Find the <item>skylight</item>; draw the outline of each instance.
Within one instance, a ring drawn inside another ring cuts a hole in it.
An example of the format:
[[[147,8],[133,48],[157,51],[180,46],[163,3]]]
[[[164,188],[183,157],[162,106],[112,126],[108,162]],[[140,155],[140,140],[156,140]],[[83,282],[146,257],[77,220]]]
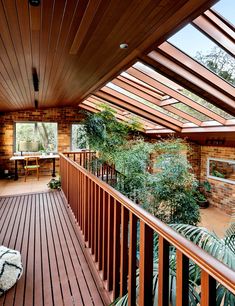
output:
[[[169,42],[182,51],[199,62],[222,78],[226,81],[235,86],[235,71],[234,73],[235,65],[235,59],[226,52],[206,36],[199,31],[191,25],[187,25],[170,38],[168,40]],[[193,37],[193,43],[191,42]]]
[[[221,15],[231,23],[234,25],[235,25],[235,13],[234,0],[221,0],[212,7],[214,9]]]
[[[115,90],[127,96],[128,97],[133,99],[160,112],[179,121],[183,123],[189,122],[188,121],[179,116],[168,111],[159,106],[144,99],[122,88],[112,83],[108,83],[106,86]]]
[[[234,119],[234,117],[212,104],[201,98],[200,97],[181,86],[165,77],[154,70],[147,66],[142,63],[138,62],[133,66],[137,69],[144,69],[144,71],[149,73],[149,75],[161,83],[187,97],[193,101],[203,106],[207,109],[224,118],[225,119]],[[211,119],[209,118],[198,111],[192,113],[192,108],[190,107],[184,107],[180,104],[179,103],[177,108],[178,108],[189,114],[202,121],[207,121]]]

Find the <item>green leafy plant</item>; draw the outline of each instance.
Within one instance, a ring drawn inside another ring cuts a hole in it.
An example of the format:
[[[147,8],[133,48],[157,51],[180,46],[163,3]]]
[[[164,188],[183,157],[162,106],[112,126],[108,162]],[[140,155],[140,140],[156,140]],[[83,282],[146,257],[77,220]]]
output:
[[[158,142],[154,147],[158,151],[158,155],[156,159],[155,166],[158,170],[156,174],[152,176],[151,189],[151,196],[148,203],[145,204],[147,209],[154,215],[166,223],[184,223],[196,225],[200,219],[199,209],[194,196],[194,191],[197,187],[198,183],[192,171],[192,167],[188,161],[186,154],[182,154],[182,151],[187,149],[187,144],[181,140],[177,139],[171,139]]]
[[[58,179],[53,179],[55,178],[51,179],[49,183],[47,185],[50,189],[55,190],[60,190],[61,188],[61,182],[60,178]]]
[[[222,240],[215,234],[202,227],[198,227],[186,224],[171,224],[170,226],[188,239],[225,264],[231,269],[235,270],[235,251],[234,247],[235,235],[235,223],[233,223],[226,232],[225,236]],[[189,263],[189,300],[188,305],[193,306],[199,305],[201,297],[200,287],[201,283],[201,279],[200,268],[195,263],[190,260]],[[169,284],[170,292],[169,299],[172,306],[176,306],[176,249],[171,246],[169,250]],[[219,283],[217,283],[216,294],[216,306],[234,306],[235,296]],[[154,235],[154,253],[153,276],[153,305],[158,305],[158,236]],[[120,298],[114,302],[119,306],[128,306],[128,294]],[[136,275],[136,286],[137,300],[139,293],[139,271],[137,268]]]

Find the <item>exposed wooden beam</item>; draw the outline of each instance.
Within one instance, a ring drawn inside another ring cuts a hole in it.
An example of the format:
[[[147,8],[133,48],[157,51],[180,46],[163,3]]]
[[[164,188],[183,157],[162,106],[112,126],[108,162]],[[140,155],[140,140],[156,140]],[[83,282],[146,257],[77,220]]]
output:
[[[179,132],[181,131],[181,127],[178,126],[167,120],[165,120],[160,117],[159,118],[159,112],[157,116],[154,110],[149,107],[139,107],[139,106],[132,103],[133,102],[129,103],[125,100],[116,97],[115,94],[113,95],[103,91],[98,91],[95,95],[105,100],[123,108],[133,113],[149,120],[152,122],[176,131]]]
[[[218,44],[233,57],[235,56],[235,31],[233,31],[230,27],[226,25],[221,17],[210,10],[209,10],[192,21],[193,25],[197,27],[199,30],[203,32]]]
[[[212,119],[224,124],[226,120],[222,117],[216,114],[215,113],[196,102],[177,91],[157,81],[157,79],[154,75],[154,74],[150,73],[148,69],[144,69],[144,65],[138,66],[135,65],[136,68],[132,68],[128,69],[128,73],[157,88],[163,91],[168,95],[177,100],[193,108]]]
[[[140,108],[153,113],[156,116],[164,120],[169,121],[175,125],[179,127],[183,126],[182,125],[182,122],[168,115],[163,113],[163,112],[157,110],[153,107],[146,105],[142,102],[140,102],[132,98],[113,89],[106,86],[102,88],[102,91],[114,96],[115,97],[135,106],[136,107]]]
[[[234,101],[235,95],[235,88],[198,63],[188,56],[168,43],[161,44],[161,49],[153,51],[147,56],[141,57],[147,64],[156,69],[161,73],[188,89],[202,97],[209,102],[221,108],[230,114],[235,115]]]

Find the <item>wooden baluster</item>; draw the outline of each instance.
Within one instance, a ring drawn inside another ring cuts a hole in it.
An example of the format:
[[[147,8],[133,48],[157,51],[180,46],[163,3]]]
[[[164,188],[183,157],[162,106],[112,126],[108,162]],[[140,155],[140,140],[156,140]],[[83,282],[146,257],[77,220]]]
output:
[[[90,246],[91,248],[91,253],[94,254],[94,239],[95,223],[95,192],[95,184],[92,180],[91,185],[91,220],[90,237],[91,242]]]
[[[120,295],[123,296],[127,293],[127,285],[128,265],[128,220],[129,216],[128,211],[124,206],[122,206],[121,211],[121,266],[120,288]]]
[[[76,213],[75,216],[76,220],[78,220],[78,191],[77,187],[78,183],[78,170],[77,172],[76,168],[74,168],[74,200],[73,198]]]
[[[113,260],[113,298],[114,300],[119,297],[120,291],[120,228],[121,216],[121,212],[120,203],[115,200],[114,201],[114,244],[113,251],[114,255]]]
[[[215,306],[216,304],[216,283],[215,279],[206,272],[203,269],[201,272],[201,306]]]
[[[84,232],[84,205],[85,207],[84,202],[84,191],[85,187],[84,189],[85,180],[85,176],[82,172],[81,179],[82,179],[81,184],[81,201],[82,205],[81,216],[81,230],[83,234]]]
[[[73,160],[76,161],[76,156],[74,152],[73,155]]]
[[[106,183],[108,183],[109,171],[109,167],[110,166],[106,165]]]
[[[88,241],[88,236],[89,218],[90,209],[89,207],[90,203],[89,198],[90,194],[89,185],[89,178],[85,176],[84,194],[85,198],[85,202],[84,219],[84,237],[85,241]]]
[[[94,226],[95,224],[94,239],[94,244],[95,260],[97,263],[98,259],[98,209],[99,195],[100,191],[99,193],[100,187],[97,185],[95,185],[95,200],[94,205],[95,203],[95,208],[94,213],[95,211],[94,217],[95,215],[95,219]]]
[[[139,274],[139,285],[140,283],[139,292],[139,306],[148,306],[152,305],[152,295],[153,273],[153,230],[141,220],[140,221],[140,251]]]
[[[102,262],[103,280],[107,280],[107,257],[108,249],[107,251],[108,243],[108,203],[110,196],[104,190],[103,195],[103,232],[102,237],[103,237]]]
[[[88,225],[88,247],[91,248],[91,234],[92,222],[92,218],[93,212],[92,205],[93,187],[93,183],[91,179],[89,179],[89,188],[88,192],[89,206]]]
[[[102,254],[103,248],[102,246],[103,242],[103,193],[104,191],[100,188],[99,198],[98,205],[98,269],[101,270],[102,268],[102,258],[103,252]]]
[[[80,171],[77,171],[77,221],[79,226],[80,211],[80,196],[79,198],[80,194],[80,183],[79,178],[80,180]]]
[[[130,233],[129,252],[129,259],[128,278],[128,306],[132,306],[136,305],[136,253],[137,233],[137,218],[133,213],[129,212],[129,218],[130,220],[129,225],[130,229]]]
[[[79,192],[79,200],[80,204],[79,213],[79,225],[81,230],[82,222],[82,174],[83,173],[79,172],[79,187],[80,185]]]
[[[109,291],[112,289],[113,285],[113,246],[114,238],[113,240],[114,230],[114,199],[109,194],[108,205],[108,231],[107,229],[108,235],[108,241],[107,268],[107,290]]]
[[[113,186],[113,168],[112,166],[110,173],[111,178],[111,182],[110,185]]]
[[[66,163],[66,191],[65,196],[66,194],[67,201],[69,201],[69,186],[68,188],[69,184],[69,164],[67,160]]]
[[[176,294],[177,292],[176,301],[176,306],[188,306],[189,304],[189,259],[182,252],[177,249],[176,252],[177,258],[176,273],[177,271],[176,278]]]
[[[158,271],[159,269],[158,289],[158,306],[169,306],[169,243],[161,236],[159,236],[159,264]]]

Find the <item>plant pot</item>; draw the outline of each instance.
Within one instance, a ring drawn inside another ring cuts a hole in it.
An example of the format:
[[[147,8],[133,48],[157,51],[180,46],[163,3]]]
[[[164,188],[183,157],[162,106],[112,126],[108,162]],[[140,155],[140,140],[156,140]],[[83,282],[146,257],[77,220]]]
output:
[[[197,202],[200,208],[204,209],[209,207],[209,201],[208,200],[204,201],[198,201],[197,199]]]

